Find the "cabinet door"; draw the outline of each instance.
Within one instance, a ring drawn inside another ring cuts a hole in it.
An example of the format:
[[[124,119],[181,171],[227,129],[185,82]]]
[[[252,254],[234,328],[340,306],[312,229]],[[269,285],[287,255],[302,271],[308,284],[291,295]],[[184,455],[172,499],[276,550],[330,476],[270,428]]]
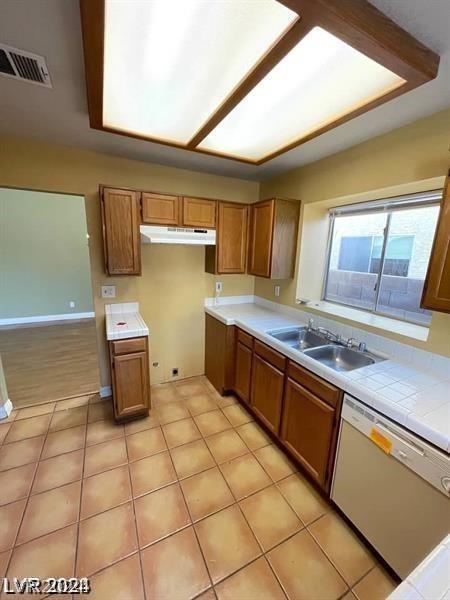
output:
[[[259,356],[254,353],[253,360],[252,383],[251,404],[253,408],[264,422],[274,433],[278,434],[279,430],[283,393],[284,374]]]
[[[148,357],[147,352],[137,352],[135,353],[119,355],[113,357],[114,380],[114,397],[116,418],[123,418],[130,417],[137,413],[147,412],[149,407],[149,387],[148,364]]]
[[[232,203],[219,202],[218,207],[217,248],[216,246],[217,258],[217,273],[221,274],[230,273],[245,273],[246,267],[247,241],[248,211],[248,206]]]
[[[234,388],[236,392],[242,400],[249,402],[250,396],[250,386],[252,362],[252,350],[250,349],[240,342],[238,342],[236,346],[235,380],[235,384]]]
[[[251,205],[251,218],[249,248],[249,265],[248,272],[251,274],[264,277],[270,277],[271,273],[272,244],[273,234],[274,206],[274,200],[269,200]]]
[[[207,313],[205,316],[205,374],[207,378],[217,391],[221,394],[232,389],[234,384],[235,352],[235,327],[225,325]]]
[[[178,225],[180,221],[179,212],[179,200],[178,196],[166,195],[143,192],[142,195],[142,223],[168,225]]]
[[[103,188],[101,197],[105,259],[106,271],[111,275],[141,275],[140,238],[139,193],[134,191],[108,188]]]
[[[421,303],[420,307],[445,312],[450,312],[450,171],[447,180],[439,218],[432,250]]]
[[[214,229],[216,226],[216,201],[204,199],[188,197],[183,197],[183,225],[189,227],[196,227],[210,229]]]
[[[281,437],[293,454],[317,481],[320,485],[325,486],[327,478],[327,469],[333,438],[335,410],[319,398],[289,378],[286,387]]]

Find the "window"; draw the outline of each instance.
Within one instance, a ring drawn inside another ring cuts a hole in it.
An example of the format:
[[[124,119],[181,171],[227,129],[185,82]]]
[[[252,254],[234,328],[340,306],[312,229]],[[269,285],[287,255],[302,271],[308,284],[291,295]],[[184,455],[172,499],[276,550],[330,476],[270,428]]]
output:
[[[332,209],[328,264],[323,299],[425,325],[430,324],[431,312],[419,307],[439,212],[439,202],[442,195],[441,190]]]

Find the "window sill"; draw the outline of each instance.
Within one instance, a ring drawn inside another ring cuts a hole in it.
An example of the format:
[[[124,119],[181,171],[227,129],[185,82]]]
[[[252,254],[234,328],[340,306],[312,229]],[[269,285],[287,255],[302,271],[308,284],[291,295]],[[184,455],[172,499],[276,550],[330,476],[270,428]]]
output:
[[[339,305],[324,301],[311,301],[306,304],[307,308],[319,313],[339,317],[355,323],[369,326],[380,330],[389,332],[422,341],[427,341],[429,333],[429,328],[424,326],[418,325],[379,315],[349,307]]]

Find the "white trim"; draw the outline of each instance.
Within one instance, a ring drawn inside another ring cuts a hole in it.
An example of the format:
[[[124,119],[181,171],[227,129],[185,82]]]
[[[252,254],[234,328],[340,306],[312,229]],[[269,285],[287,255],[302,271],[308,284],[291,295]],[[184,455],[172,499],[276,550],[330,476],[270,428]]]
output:
[[[100,397],[103,398],[109,397],[112,395],[112,391],[111,386],[102,386],[100,389]]]
[[[38,316],[26,317],[22,317],[6,318],[0,319],[0,326],[5,325],[9,325],[41,322],[56,321],[75,320],[92,318],[96,317],[94,312],[84,312],[82,313],[70,313],[51,315]]]
[[[250,303],[255,303],[255,295],[242,295],[240,296],[211,297],[205,298],[204,302],[204,306],[209,306],[228,305]]]
[[[7,418],[8,418],[11,413],[13,409],[12,401],[9,399],[2,405],[0,405],[0,420]]]

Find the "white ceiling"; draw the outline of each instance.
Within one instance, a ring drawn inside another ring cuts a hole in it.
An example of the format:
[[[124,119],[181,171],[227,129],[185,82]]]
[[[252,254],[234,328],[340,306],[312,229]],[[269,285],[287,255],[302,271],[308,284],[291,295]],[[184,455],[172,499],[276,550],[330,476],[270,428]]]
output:
[[[248,179],[262,180],[287,170],[322,158],[450,106],[450,12],[448,0],[372,0],[372,3],[441,56],[439,74],[435,80],[333,130],[260,166],[249,165],[226,159],[217,158],[90,129],[87,109],[78,0],[0,0],[0,42],[45,56],[53,84],[53,90],[0,76],[0,132],[57,142],[130,158]]]

